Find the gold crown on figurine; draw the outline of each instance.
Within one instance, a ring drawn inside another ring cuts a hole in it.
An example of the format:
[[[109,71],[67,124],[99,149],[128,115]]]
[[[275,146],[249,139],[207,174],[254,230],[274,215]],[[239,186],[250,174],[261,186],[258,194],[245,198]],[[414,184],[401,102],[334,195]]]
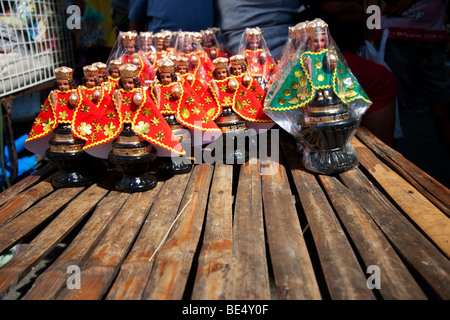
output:
[[[231,57],[230,58],[230,64],[233,65],[237,65],[241,66],[241,65],[245,64],[245,57],[242,55],[235,55]]]
[[[164,33],[160,32],[156,33],[154,36],[154,40],[155,38],[157,42],[162,41],[164,41],[165,37]]]
[[[158,69],[160,73],[173,73],[174,71],[174,63],[171,59],[167,58],[161,58],[163,59],[159,59],[157,63],[158,65]]]
[[[64,67],[59,67],[55,69],[55,72],[56,80],[69,80],[73,78],[73,69],[63,66]]]
[[[310,34],[311,36],[318,35],[327,35],[328,25],[326,22],[319,18],[317,18],[312,21],[306,24],[306,29],[309,35]]]
[[[98,68],[99,73],[101,74],[105,72],[107,68],[107,65],[105,63],[101,62],[95,62],[97,63],[93,63],[92,65]]]
[[[245,31],[245,33],[248,39],[251,40],[256,39],[260,39],[262,34],[262,30],[258,27],[254,28],[247,28]]]
[[[133,78],[137,77],[137,74],[138,68],[136,65],[129,63],[126,64],[119,67],[119,71],[120,77],[125,78]]]
[[[134,45],[137,37],[137,33],[132,31],[128,31],[126,32],[122,32],[120,35],[123,41],[124,45],[130,44]]]
[[[114,60],[111,60],[109,63],[109,68],[112,69],[119,69],[123,64],[122,60],[118,59]]]
[[[196,40],[200,42],[202,39],[202,34],[199,32],[193,32],[193,36]]]
[[[85,77],[94,77],[98,75],[99,69],[96,67],[92,65],[88,65],[83,67],[83,72]]]
[[[152,41],[153,33],[154,32],[150,32],[146,31],[147,32],[140,32],[139,36],[140,40],[144,42],[148,42]]]
[[[176,59],[176,65],[179,66],[189,66],[189,59],[185,57],[180,57]]]
[[[168,30],[164,30],[160,32],[164,35],[165,38],[170,37],[172,37],[172,31]]]
[[[213,30],[209,29],[205,30],[203,30],[200,32],[204,35],[209,36],[211,37],[214,33]]]
[[[220,57],[213,60],[213,63],[215,67],[215,69],[227,69],[228,67],[228,59],[223,57]]]

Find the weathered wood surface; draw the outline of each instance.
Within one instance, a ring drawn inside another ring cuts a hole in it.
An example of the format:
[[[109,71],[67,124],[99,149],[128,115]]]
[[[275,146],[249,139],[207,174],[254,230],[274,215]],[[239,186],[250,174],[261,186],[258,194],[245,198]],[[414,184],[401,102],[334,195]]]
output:
[[[208,196],[208,192],[211,181],[213,171],[213,167],[208,164],[201,164],[195,168],[187,187],[178,212],[179,217],[169,235],[166,241],[156,256],[152,273],[142,296],[143,299],[160,300],[164,300],[173,299],[178,300],[182,298],[184,293],[185,288],[202,229]]]
[[[295,201],[290,188],[288,179],[283,165],[272,161],[267,161],[265,167],[262,184],[265,221],[270,254],[279,299],[300,300],[313,300],[321,299],[321,295],[317,282],[304,238],[295,206]]]
[[[115,300],[136,299],[247,300],[285,299],[289,300],[350,299],[450,299],[450,286],[448,190],[398,153],[380,142],[364,129],[360,129],[352,143],[359,157],[360,165],[356,168],[335,176],[322,176],[305,171],[292,139],[287,135],[281,135],[280,161],[254,158],[242,165],[210,164],[195,165],[191,173],[160,180],[156,188],[147,192],[131,194],[114,191],[112,181],[118,176],[115,170],[110,171],[103,182],[84,188],[53,189],[50,180],[56,169],[49,165],[0,194],[0,255],[19,243],[23,247],[9,262],[0,268],[0,298],[11,299],[19,284],[36,267],[51,256],[57,246],[62,248],[60,253],[33,278],[26,291],[18,293],[19,299],[104,299]],[[369,289],[370,266],[379,267],[381,289]],[[71,267],[79,268],[80,288],[72,286]]]
[[[176,217],[187,184],[191,175],[182,175],[176,176],[164,183],[153,206],[135,243],[121,266],[119,274],[107,296],[107,299],[124,300],[132,300],[141,299],[146,285],[149,279],[153,266],[155,260],[153,256],[160,245],[164,240],[167,231]]]
[[[231,283],[230,279],[231,275],[233,232],[233,198],[232,194],[233,172],[233,166],[220,164],[215,167],[214,176],[211,187],[203,241],[198,261],[198,265],[196,275],[192,296],[193,300],[219,300],[229,299],[230,295]]]
[[[440,249],[449,257],[450,255],[450,219],[434,205],[422,194],[405,180],[398,174],[378,160],[376,156],[359,141],[355,140],[353,144],[358,152],[359,158],[361,163],[376,180],[395,202],[420,228],[423,232],[427,234]]]
[[[418,190],[443,212],[448,216],[450,216],[450,190],[444,186],[435,179],[420,169],[414,164],[405,158],[398,152],[384,144],[365,128],[360,128],[357,132],[357,137],[365,144],[378,156],[382,159],[385,164],[392,168],[415,188]]]
[[[316,176],[301,169],[298,157],[295,151],[295,146],[291,143],[282,143],[298,194],[312,233],[326,282],[331,298],[339,300],[346,299],[354,300],[352,299],[370,300],[375,299],[374,293],[367,288],[364,272],[361,268],[349,241],[342,227],[324,193],[318,181]]]
[[[260,164],[259,159],[251,162],[247,162],[241,167],[236,195],[233,228],[233,261],[231,270],[232,280],[232,289],[230,299],[236,300],[245,300],[250,299],[255,300],[270,299],[270,287],[267,263],[263,216],[261,185],[260,168]]]

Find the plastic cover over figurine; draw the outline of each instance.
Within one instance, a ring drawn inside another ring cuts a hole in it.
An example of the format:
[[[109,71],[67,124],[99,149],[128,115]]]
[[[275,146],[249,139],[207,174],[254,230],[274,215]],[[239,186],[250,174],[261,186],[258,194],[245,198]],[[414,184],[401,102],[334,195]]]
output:
[[[199,40],[202,37],[200,33],[197,34],[192,32],[179,32],[177,38],[175,46],[174,54],[177,58],[182,57],[188,58],[189,64],[189,71],[194,77],[200,81],[205,81],[208,83],[214,78],[212,74],[214,70],[214,65],[208,54],[204,50]]]
[[[278,124],[297,139],[299,148],[303,153],[303,163],[306,169],[323,174],[333,174],[349,170],[358,164],[356,154],[350,144],[362,117],[372,103],[350,70],[334,41],[329,34],[327,25],[322,19],[316,19],[305,24],[304,28],[309,37],[288,60],[282,73],[270,89],[265,101],[265,112]]]
[[[255,28],[246,28],[246,29],[241,38],[239,46],[238,53],[246,58],[246,63],[250,76],[251,74],[266,91],[270,85],[278,76],[278,68],[276,63],[270,52],[263,36],[263,31],[257,27]]]

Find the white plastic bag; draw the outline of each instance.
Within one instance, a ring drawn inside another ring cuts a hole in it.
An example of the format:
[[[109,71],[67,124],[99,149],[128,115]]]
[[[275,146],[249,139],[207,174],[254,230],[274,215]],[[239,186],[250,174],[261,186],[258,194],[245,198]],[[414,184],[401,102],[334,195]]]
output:
[[[380,45],[378,51],[375,47],[370,41],[366,40],[363,46],[361,46],[359,50],[358,55],[368,60],[372,61],[385,67],[392,72],[390,68],[386,62],[384,58],[385,54],[386,43],[389,35],[389,29],[384,29],[381,41],[380,40]],[[402,130],[400,122],[398,103],[398,100],[396,100],[396,120],[394,134],[394,138],[396,139],[400,138],[404,136]]]
[[[358,55],[366,59],[374,62],[384,66],[385,67],[390,71],[392,71],[391,70],[387,64],[384,59],[385,53],[386,42],[389,35],[389,29],[384,29],[379,49],[377,50],[371,42],[367,40],[365,40],[364,45],[360,47],[360,49]]]

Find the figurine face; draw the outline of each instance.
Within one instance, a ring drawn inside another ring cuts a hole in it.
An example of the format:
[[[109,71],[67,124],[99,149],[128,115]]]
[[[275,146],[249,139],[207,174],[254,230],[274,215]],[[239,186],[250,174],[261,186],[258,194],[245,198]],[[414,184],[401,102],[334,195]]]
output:
[[[213,46],[213,44],[212,37],[207,35],[203,37],[204,45],[202,45],[206,48],[209,48]]]
[[[170,48],[171,44],[171,39],[170,37],[166,37],[164,41],[164,47],[165,49]]]
[[[317,52],[322,50],[326,48],[327,46],[327,42],[326,35],[315,35],[311,40],[311,44],[313,51]]]
[[[162,41],[157,41],[156,44],[156,50],[159,52],[164,50],[164,42]]]
[[[135,53],[135,48],[134,44],[130,43],[126,43],[124,46],[125,51],[127,54],[131,54]]]
[[[120,77],[118,69],[110,69],[109,72],[110,76],[114,78],[118,78]]]
[[[217,80],[223,80],[227,78],[227,70],[225,68],[221,68],[219,69],[215,69],[215,75]]]
[[[185,53],[189,53],[193,51],[193,47],[191,43],[188,41],[186,41],[184,47],[184,51]]]
[[[241,75],[243,71],[242,68],[242,66],[238,65],[232,65],[230,68],[230,72],[231,70],[232,75],[237,76]]]
[[[66,91],[70,89],[70,85],[68,80],[56,80],[56,88],[61,91]]]
[[[128,78],[129,77],[125,78],[121,78],[122,84],[124,90],[129,91],[133,89],[134,89],[134,82],[133,78]]]
[[[249,49],[252,50],[258,50],[260,47],[260,40],[258,39],[251,39],[248,44],[249,45]]]
[[[141,44],[141,47],[144,52],[150,52],[151,50],[152,44],[148,42],[145,41],[144,43],[144,40]]]
[[[183,65],[179,66],[178,65],[177,69],[180,74],[185,74],[189,71],[188,70],[187,66]]]
[[[164,73],[160,73],[160,80],[162,85],[169,85],[172,81],[172,77],[170,73],[166,72]]]
[[[85,86],[88,88],[94,88],[96,86],[95,77],[84,77]]]

